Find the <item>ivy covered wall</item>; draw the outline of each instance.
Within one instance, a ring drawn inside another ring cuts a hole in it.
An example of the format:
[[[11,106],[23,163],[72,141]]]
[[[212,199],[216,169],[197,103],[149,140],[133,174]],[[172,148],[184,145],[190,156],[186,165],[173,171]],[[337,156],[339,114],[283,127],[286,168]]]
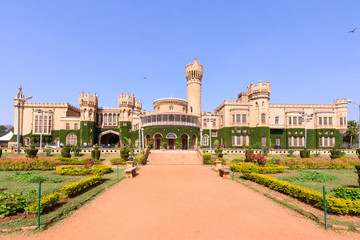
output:
[[[82,121],[80,124],[80,146],[83,146],[84,141],[85,142],[90,146],[96,143],[97,143],[97,136],[96,126],[95,122],[86,121]]]

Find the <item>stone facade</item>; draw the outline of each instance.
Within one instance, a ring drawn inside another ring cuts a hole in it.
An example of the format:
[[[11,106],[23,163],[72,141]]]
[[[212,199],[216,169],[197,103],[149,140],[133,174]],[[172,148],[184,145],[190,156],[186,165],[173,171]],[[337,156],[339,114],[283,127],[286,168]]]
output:
[[[216,139],[225,147],[233,148],[247,146],[258,148],[266,147],[277,148],[314,148],[342,147],[342,134],[347,130],[347,99],[336,99],[333,104],[287,104],[270,103],[271,87],[270,82],[251,83],[247,88],[247,92],[241,92],[234,101],[225,100],[212,112],[201,112],[201,86],[203,74],[203,67],[196,59],[185,67],[185,74],[187,82],[187,100],[175,98],[166,98],[154,100],[154,111],[142,111],[142,102],[136,99],[134,95],[120,93],[118,97],[118,106],[114,108],[102,108],[98,106],[98,95],[81,92],[79,96],[79,108],[67,103],[32,103],[26,101],[20,89],[14,99],[14,124],[15,134],[9,145],[16,146],[18,105],[20,112],[20,128],[21,142],[25,145],[38,144],[41,130],[43,137],[43,142],[53,145],[69,144],[83,146],[90,146],[97,144],[104,146],[113,146],[124,141],[125,137],[131,139],[133,143],[144,145],[152,142],[155,148],[165,147],[169,149],[180,148],[186,149],[198,146],[209,147],[210,143],[210,128],[212,145]]]

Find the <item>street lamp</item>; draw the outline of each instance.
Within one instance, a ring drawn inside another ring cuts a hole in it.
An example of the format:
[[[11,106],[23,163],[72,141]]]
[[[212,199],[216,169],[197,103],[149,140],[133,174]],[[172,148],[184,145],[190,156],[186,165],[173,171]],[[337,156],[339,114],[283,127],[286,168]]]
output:
[[[358,146],[360,149],[360,104],[356,103],[349,99],[348,98],[347,103],[352,103],[359,107],[359,141]]]
[[[304,145],[306,150],[307,144],[307,124],[308,120],[312,120],[312,119],[314,115],[313,113],[309,114],[303,112],[299,114],[303,115],[302,116],[302,120],[305,121],[305,143]]]
[[[52,113],[52,110],[46,111],[45,111],[41,109],[34,110],[37,111],[35,112],[41,113],[40,124],[41,122],[40,127],[40,147],[39,152],[42,152],[42,141],[43,125],[44,118],[43,115],[45,113]]]
[[[205,117],[206,122],[210,123],[209,133],[210,137],[209,135],[210,141],[210,153],[211,155],[212,147],[212,140],[211,142],[212,137],[211,130],[212,124],[215,120],[216,119],[210,117],[210,116],[206,118]]]
[[[17,154],[20,154],[20,99],[23,99],[24,103],[28,100],[32,98],[32,96],[25,98],[22,92],[22,85],[20,85],[19,88],[19,92],[17,94],[17,107],[18,111],[17,128]]]

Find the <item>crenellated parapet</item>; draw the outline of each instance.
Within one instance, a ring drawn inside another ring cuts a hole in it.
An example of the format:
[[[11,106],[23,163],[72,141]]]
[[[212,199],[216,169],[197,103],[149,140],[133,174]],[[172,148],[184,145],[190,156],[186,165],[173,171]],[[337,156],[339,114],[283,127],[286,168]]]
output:
[[[264,84],[261,80],[256,84],[252,83],[251,84],[247,86],[247,93],[249,97],[249,100],[253,100],[259,98],[270,98],[271,90],[271,83],[268,81],[267,80]]]
[[[129,95],[129,93],[125,94],[121,93],[118,96],[118,103],[119,107],[123,107],[134,108],[135,106],[135,98],[134,94]]]
[[[80,107],[93,107],[97,108],[98,104],[98,95],[96,93],[92,94],[88,93],[90,92],[84,93],[85,92],[80,92],[79,95],[79,103]]]
[[[270,107],[283,108],[333,108],[336,106],[333,104],[304,104],[286,103],[270,103],[269,105]]]

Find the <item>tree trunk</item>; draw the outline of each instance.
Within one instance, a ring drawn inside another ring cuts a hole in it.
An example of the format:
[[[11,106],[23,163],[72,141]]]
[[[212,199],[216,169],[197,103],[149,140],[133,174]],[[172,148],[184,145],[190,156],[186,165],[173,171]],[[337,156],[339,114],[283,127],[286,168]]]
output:
[[[350,139],[351,147],[352,149],[353,143],[353,137],[354,136],[350,135]]]

